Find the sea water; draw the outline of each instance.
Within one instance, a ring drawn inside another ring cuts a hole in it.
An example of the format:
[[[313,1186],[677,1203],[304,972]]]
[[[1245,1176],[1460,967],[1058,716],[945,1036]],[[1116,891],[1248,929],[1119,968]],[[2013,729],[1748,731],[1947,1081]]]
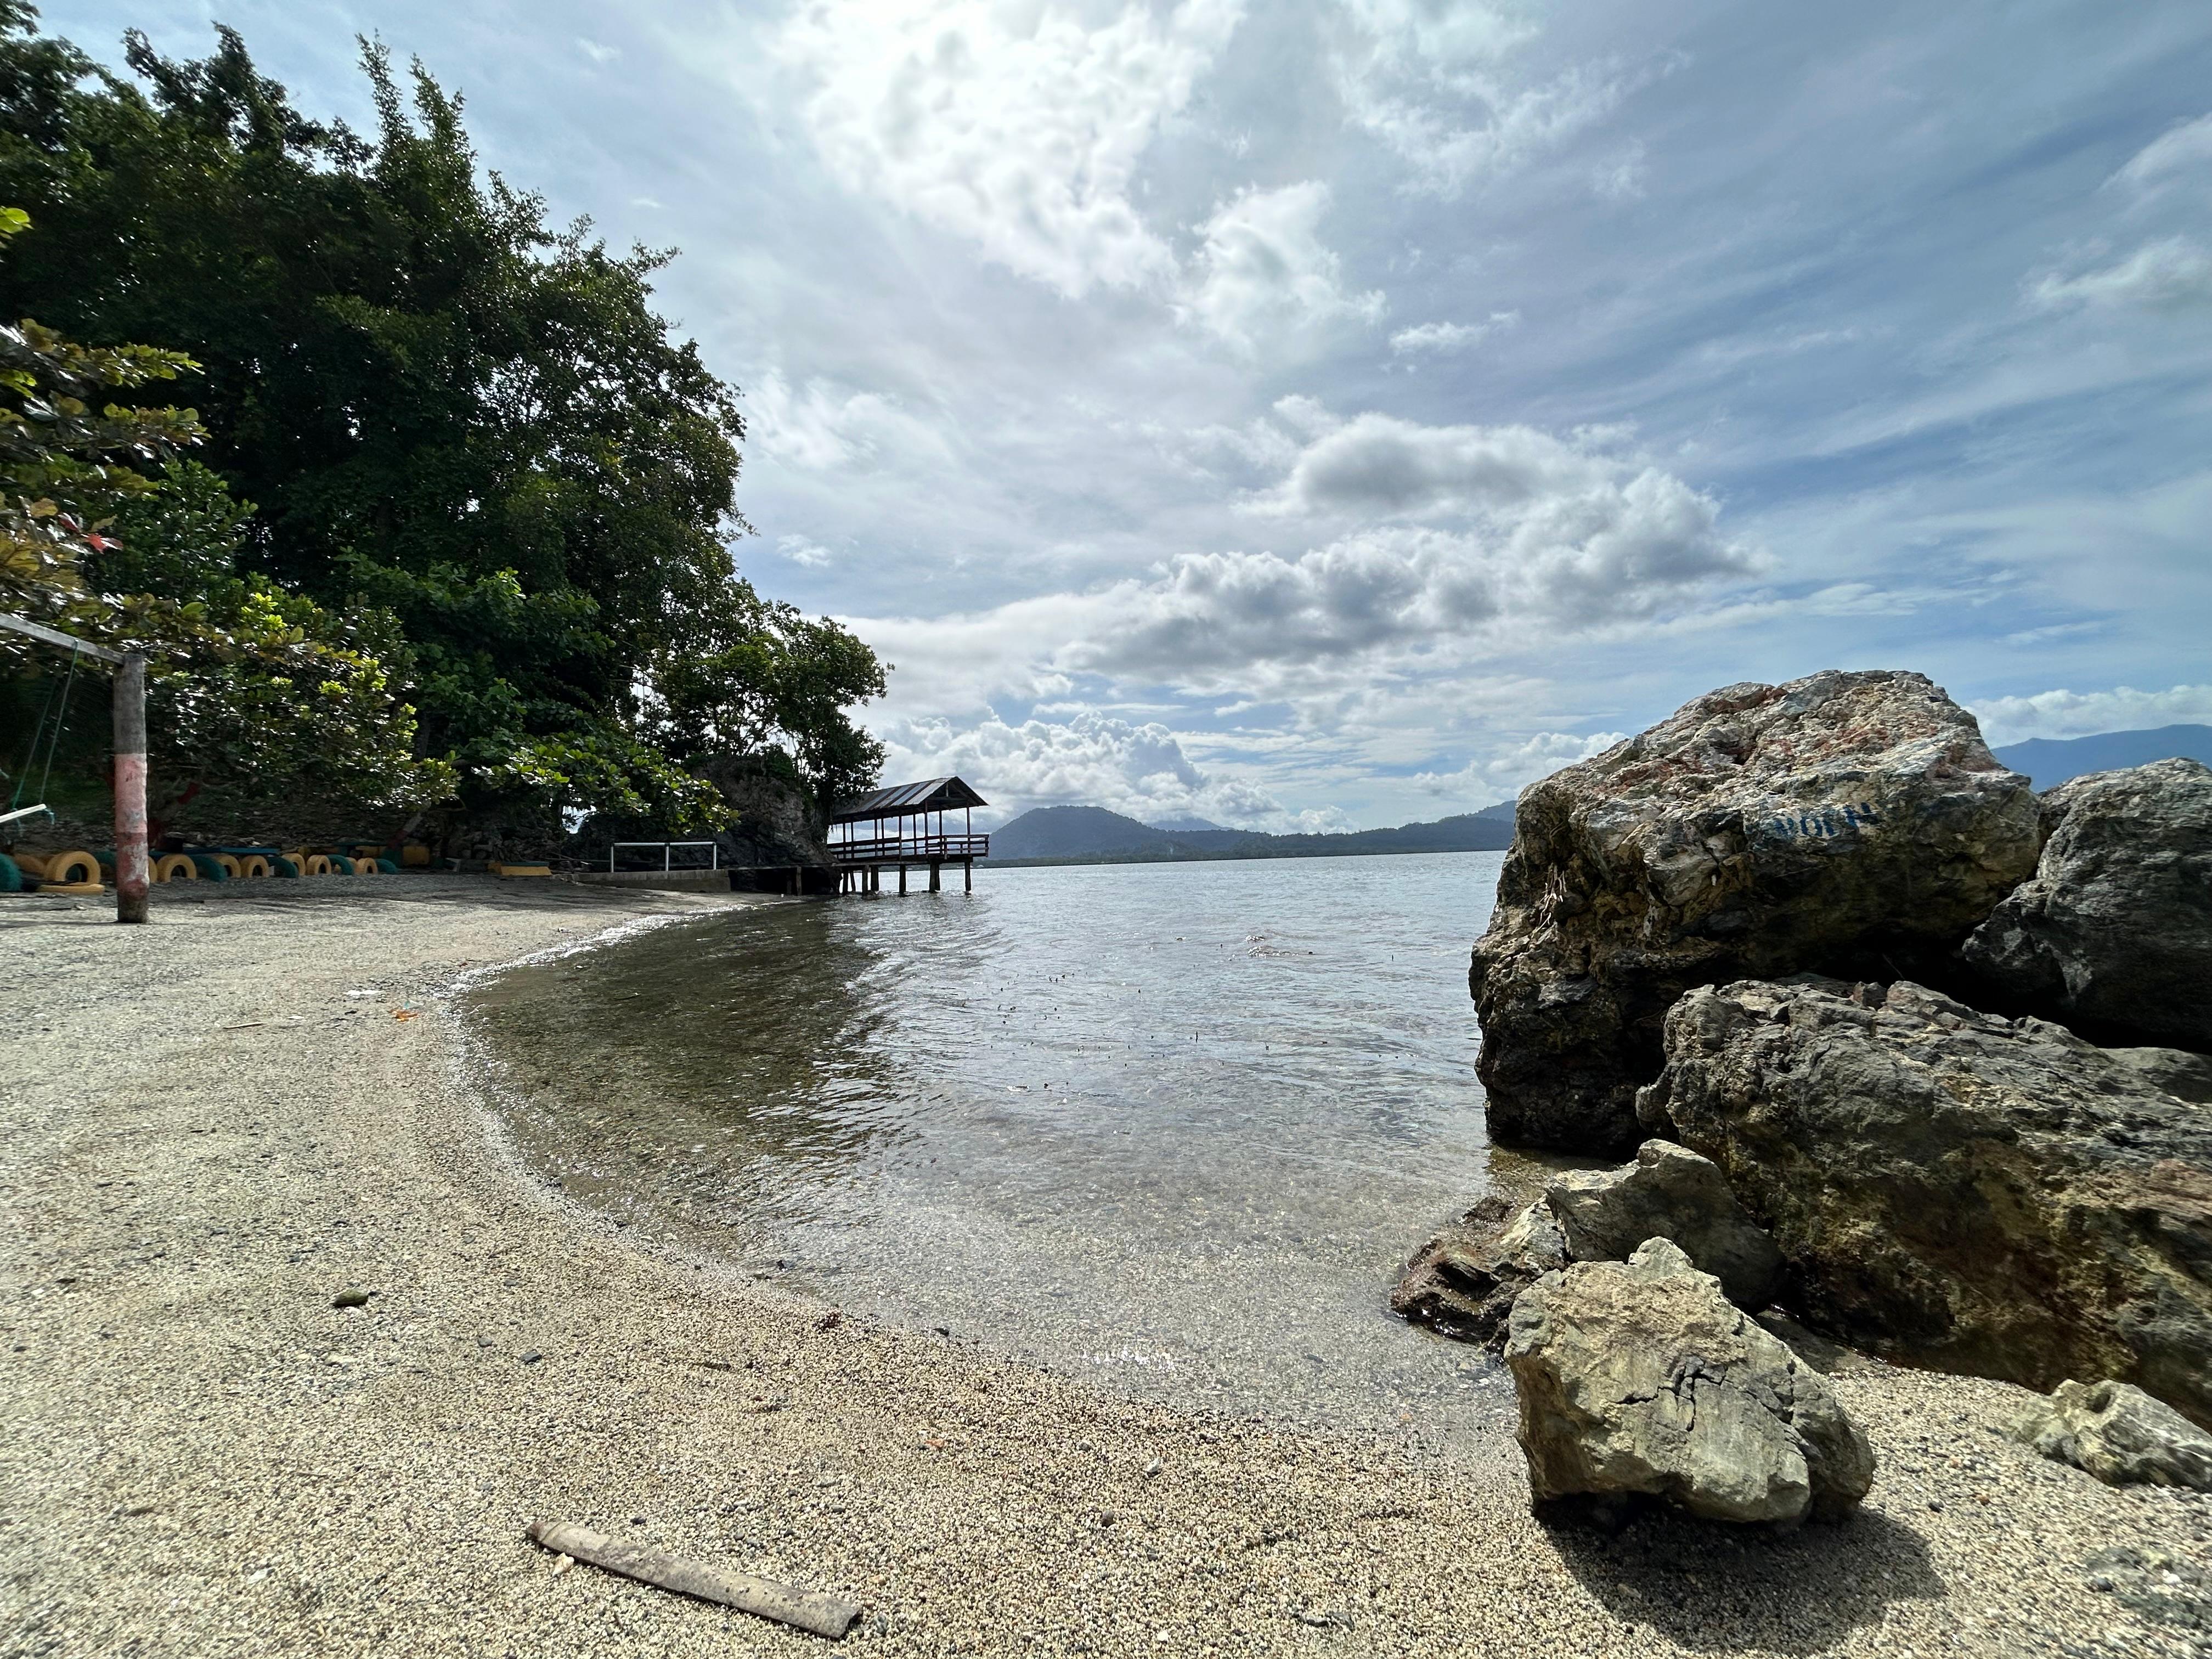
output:
[[[1387,1427],[1413,1422],[1451,1437],[1495,1438],[1510,1395],[1485,1355],[1391,1319],[1385,1297],[1407,1253],[1436,1227],[1495,1186],[1526,1187],[1536,1171],[1486,1145],[1466,966],[1491,908],[1502,854],[979,870],[973,891],[793,901],[665,926],[606,947],[507,972],[471,998],[480,1056],[527,1168],[575,1200],[857,1314],[976,1342],[1139,1395],[1291,1421]]]

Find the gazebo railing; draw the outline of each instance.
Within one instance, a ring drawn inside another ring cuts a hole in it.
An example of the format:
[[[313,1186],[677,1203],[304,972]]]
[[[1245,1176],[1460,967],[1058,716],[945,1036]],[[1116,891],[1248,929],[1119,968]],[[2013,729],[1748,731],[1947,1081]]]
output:
[[[981,858],[988,856],[988,834],[932,834],[913,833],[830,842],[830,848],[835,863],[855,865]]]

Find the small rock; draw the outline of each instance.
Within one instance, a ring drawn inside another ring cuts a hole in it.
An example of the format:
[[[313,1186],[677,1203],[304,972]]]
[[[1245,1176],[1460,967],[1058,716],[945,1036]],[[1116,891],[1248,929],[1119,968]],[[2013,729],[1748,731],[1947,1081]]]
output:
[[[1708,1519],[1793,1525],[1805,1519],[1838,1520],[1870,1489],[1875,1464],[1870,1448],[1820,1375],[1726,1298],[1716,1277],[1698,1271],[1674,1243],[1656,1237],[1643,1243],[1626,1262],[1578,1263],[1544,1276],[1514,1304],[1505,1357],[1517,1388],[1520,1441],[1538,1506],[1571,1498],[1659,1497]]]
[[[816,1322],[816,1328],[820,1331],[828,1331],[835,1328],[842,1323],[842,1316],[840,1311],[832,1310]]]
[[[521,1363],[526,1365],[531,1365],[540,1362],[544,1356],[538,1350],[529,1350],[521,1356]]]
[[[1146,1464],[1143,1473],[1147,1477],[1156,1477],[1162,1472],[1163,1465],[1160,1460],[1156,1458],[1150,1461]]]
[[[2080,1468],[2108,1485],[2148,1484],[2212,1491],[2212,1438],[2172,1408],[2131,1385],[2108,1380],[2088,1385],[2070,1380],[2027,1407],[2014,1427],[2014,1437],[2048,1457]]]
[[[335,1309],[355,1309],[366,1306],[374,1292],[360,1289],[348,1289],[340,1292],[333,1297],[331,1305]]]
[[[1695,1152],[1666,1139],[1644,1140],[1632,1162],[1616,1170],[1565,1171],[1547,1185],[1544,1200],[1555,1218],[1572,1261],[1623,1260],[1644,1239],[1663,1236],[1678,1245],[1698,1269],[1717,1277],[1732,1302],[1754,1310],[1766,1306],[1778,1285],[1784,1262],[1772,1238],[1743,1212],[1717,1165]]]

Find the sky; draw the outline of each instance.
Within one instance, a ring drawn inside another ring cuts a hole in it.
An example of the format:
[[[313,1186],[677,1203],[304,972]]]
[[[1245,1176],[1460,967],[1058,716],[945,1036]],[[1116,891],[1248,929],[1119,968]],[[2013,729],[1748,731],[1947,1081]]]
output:
[[[2212,9],[2197,0],[1993,5],[1522,4],[1417,0],[843,0],[843,3],[81,0],[42,7],[45,26],[112,62],[128,26],[171,56],[203,56],[220,18],[309,113],[370,124],[354,37],[371,33],[461,92],[483,162],[617,242],[678,247],[656,303],[744,397],[741,568],[763,592],[842,618],[894,665],[889,696],[864,716],[889,747],[887,781],[960,772],[1007,815],[1051,802],[1276,830],[1371,826],[1476,810],[1723,685],[1844,668],[1914,668],[1947,687],[1998,743],[2212,718]]]

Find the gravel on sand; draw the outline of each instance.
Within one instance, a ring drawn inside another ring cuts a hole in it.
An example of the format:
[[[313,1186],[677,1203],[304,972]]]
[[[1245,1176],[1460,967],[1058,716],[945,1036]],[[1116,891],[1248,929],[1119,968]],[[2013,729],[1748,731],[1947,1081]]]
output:
[[[561,1562],[524,1540],[532,1518],[557,1518],[863,1604],[851,1644],[887,1654],[2212,1654],[2212,1499],[2165,1491],[2109,1489],[1996,1433],[2023,1395],[2003,1385],[1859,1364],[1833,1380],[1881,1459],[1873,1497],[1850,1525],[1773,1536],[1648,1516],[1613,1534],[1538,1525],[1512,1445],[1437,1447],[1418,1434],[1320,1433],[1128,1401],[965,1343],[841,1319],[580,1211],[521,1174],[465,1079],[442,991],[467,969],[744,898],[413,876],[157,890],[153,925],[125,929],[99,901],[24,895],[0,901],[0,966],[8,991],[0,1092],[0,1655],[720,1655],[820,1649],[820,1639]],[[1387,1322],[1377,1289],[1377,1341],[1431,1340]]]

